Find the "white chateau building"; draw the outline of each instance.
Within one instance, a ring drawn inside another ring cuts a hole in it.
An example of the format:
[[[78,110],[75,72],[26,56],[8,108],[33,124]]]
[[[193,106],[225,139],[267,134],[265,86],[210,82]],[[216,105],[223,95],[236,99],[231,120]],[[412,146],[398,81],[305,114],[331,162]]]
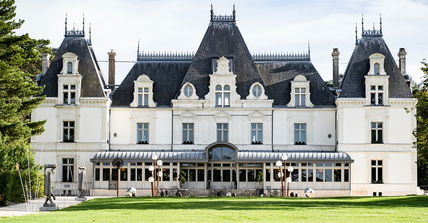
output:
[[[32,120],[47,120],[44,134],[32,137],[32,146],[39,164],[56,164],[55,187],[56,194],[76,194],[78,167],[86,167],[85,187],[90,189],[92,195],[115,195],[118,171],[112,164],[113,160],[120,159],[124,161],[119,173],[121,194],[129,187],[136,187],[140,195],[149,195],[152,159],[154,153],[163,161],[161,187],[167,189],[182,188],[194,195],[208,195],[217,190],[231,191],[240,194],[273,193],[282,187],[276,163],[280,159],[286,167],[293,166],[288,190],[302,197],[304,188],[314,188],[318,196],[381,196],[418,194],[415,140],[412,134],[416,126],[415,113],[416,100],[412,96],[408,83],[410,78],[405,72],[405,49],[400,49],[398,67],[382,36],[382,30],[362,30],[362,37],[356,40],[354,51],[343,77],[338,75],[339,50],[333,49],[333,86],[328,86],[310,61],[310,52],[295,54],[267,54],[251,55],[236,24],[235,9],[230,17],[211,14],[209,26],[196,54],[158,54],[138,52],[137,61],[119,86],[114,85],[115,52],[109,52],[109,84],[105,83],[90,41],[86,39],[84,30],[65,30],[65,37],[51,64],[44,58],[45,73],[40,76],[38,82],[45,87],[46,100],[32,113]],[[289,158],[283,162],[284,154]]]

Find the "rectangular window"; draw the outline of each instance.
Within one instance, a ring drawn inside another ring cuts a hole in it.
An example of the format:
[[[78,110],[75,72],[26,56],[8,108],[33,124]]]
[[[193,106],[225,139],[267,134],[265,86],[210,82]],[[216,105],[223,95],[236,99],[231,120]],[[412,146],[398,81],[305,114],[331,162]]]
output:
[[[251,123],[251,143],[254,144],[263,144],[263,123]]]
[[[223,170],[223,182],[229,182],[230,181],[230,177],[231,171],[229,170]]]
[[[224,95],[224,107],[230,107],[230,93],[229,92],[225,92]]]
[[[221,182],[221,170],[219,169],[214,169],[213,174],[213,181],[216,182]]]
[[[148,144],[149,142],[149,123],[137,123],[137,144]]]
[[[63,142],[74,142],[75,140],[75,122],[73,121],[63,121]]]
[[[280,170],[278,169],[274,169],[273,174],[274,172],[273,179],[274,177],[274,181],[280,181],[281,177],[280,179]]]
[[[349,169],[345,169],[344,172],[344,182],[349,182]]]
[[[137,171],[137,179],[136,177],[137,181],[142,181],[142,168],[138,168]]]
[[[381,160],[371,160],[371,182],[374,183],[383,183],[383,161]]]
[[[332,170],[333,169],[325,169],[325,175],[324,173],[325,177],[325,182],[331,182],[333,181]]]
[[[217,123],[217,141],[220,142],[227,142],[228,140],[228,123]]]
[[[131,168],[130,171],[130,181],[135,181],[136,179],[136,169],[135,168]]]
[[[103,181],[109,181],[110,179],[110,168],[104,168],[102,169]]]
[[[63,104],[75,104],[76,102],[76,85],[63,85]]]
[[[342,172],[341,169],[334,169],[334,182],[341,182],[341,176]]]
[[[255,170],[253,169],[249,169],[247,170],[248,174],[248,182],[255,182]]]
[[[306,103],[305,105],[306,92],[306,88],[295,88],[295,106],[298,107],[305,107]]]
[[[197,172],[197,181],[201,182],[205,181],[204,174],[204,169],[198,169]]]
[[[294,169],[291,173],[292,182],[298,182],[299,180],[299,170],[296,168],[294,168]],[[287,172],[288,174],[288,171]]]
[[[307,141],[306,132],[306,123],[295,123],[294,126],[294,135],[295,145],[306,145]]]
[[[383,143],[383,123],[381,122],[371,122],[371,143],[375,144],[378,143]]]
[[[127,168],[121,168],[120,171],[120,180],[123,181],[127,181],[128,175],[128,173]]]
[[[216,92],[218,93],[215,93],[216,108],[217,107],[222,107],[222,93]]]
[[[153,176],[152,175],[152,172],[147,168],[145,168],[145,176],[144,177],[145,181],[148,181],[149,177]],[[146,167],[148,167],[147,165]]]
[[[271,173],[271,169],[268,169],[267,167],[266,172],[266,176],[265,174],[266,180],[268,183],[270,180]]]
[[[74,159],[72,158],[63,158],[62,161],[62,182],[73,182],[74,176]]]
[[[166,170],[165,168],[162,172],[162,181],[170,181],[170,170],[168,167]]]
[[[95,181],[100,181],[100,168],[96,168],[95,171]]]
[[[316,169],[316,182],[323,182],[324,180],[324,170],[322,169]]]
[[[383,85],[371,85],[370,88],[370,104],[373,105],[383,105],[383,96],[384,92]]]
[[[138,106],[141,107],[148,107],[149,90],[149,88],[145,87],[143,88],[138,88],[138,93],[137,91],[138,97]]]
[[[183,144],[193,144],[194,136],[194,123],[182,123],[182,134]]]
[[[246,182],[246,172],[248,172],[244,169],[240,169],[239,172],[239,181],[242,182]]]

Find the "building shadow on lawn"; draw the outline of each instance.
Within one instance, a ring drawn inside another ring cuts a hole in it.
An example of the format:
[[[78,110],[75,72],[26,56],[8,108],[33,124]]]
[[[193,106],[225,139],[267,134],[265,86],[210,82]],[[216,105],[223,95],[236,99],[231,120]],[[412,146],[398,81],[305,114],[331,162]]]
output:
[[[155,198],[148,197],[128,198],[105,198],[92,200],[61,210],[62,211],[77,211],[92,210],[115,209],[156,210],[164,210],[173,209],[182,210],[191,209],[234,210],[286,210],[304,208],[370,208],[374,208],[378,209],[396,207],[428,207],[428,197],[420,196],[413,196],[411,197],[393,197],[371,198],[367,197],[359,198],[352,197],[344,198],[319,198],[315,199],[297,198],[214,198],[199,198],[195,197],[185,198],[163,198],[159,197]]]

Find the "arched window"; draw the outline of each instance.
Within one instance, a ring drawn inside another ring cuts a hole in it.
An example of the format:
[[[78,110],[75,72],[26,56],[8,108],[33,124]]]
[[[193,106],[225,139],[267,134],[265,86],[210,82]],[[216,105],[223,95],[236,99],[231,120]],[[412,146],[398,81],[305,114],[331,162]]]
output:
[[[68,62],[67,65],[67,72],[68,74],[72,74],[73,72],[73,63],[72,62]]]
[[[229,147],[225,146],[217,146],[219,147],[210,148],[208,151],[208,156],[210,161],[234,161],[235,159],[235,150]]]
[[[218,84],[215,88],[215,103],[216,107],[222,107],[222,87],[219,85]]]
[[[374,66],[374,73],[375,75],[379,75],[380,73],[380,67],[379,63],[375,63]]]
[[[225,85],[224,88],[224,107],[229,107],[230,105],[230,87],[229,85]]]
[[[187,97],[191,97],[193,94],[193,89],[191,85],[189,84],[187,84],[184,88],[184,95]]]
[[[262,92],[262,90],[261,86],[257,84],[258,85],[254,85],[252,89],[252,92],[253,96],[258,97],[260,97]]]

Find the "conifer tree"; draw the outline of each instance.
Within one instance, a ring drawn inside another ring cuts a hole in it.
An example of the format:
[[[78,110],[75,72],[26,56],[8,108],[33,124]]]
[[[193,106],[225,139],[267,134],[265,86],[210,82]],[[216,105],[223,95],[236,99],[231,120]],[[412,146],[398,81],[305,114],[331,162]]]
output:
[[[24,182],[24,187],[28,192],[32,180],[31,193],[33,196],[38,193],[38,186],[41,180],[40,167],[35,164],[33,156],[30,146],[30,136],[42,133],[44,121],[40,121],[34,122],[30,120],[32,110],[45,98],[39,96],[42,92],[42,87],[37,86],[34,80],[36,74],[40,72],[41,68],[41,53],[46,52],[51,53],[51,50],[47,47],[49,40],[37,40],[30,38],[28,34],[22,35],[17,35],[14,31],[20,28],[24,21],[14,19],[16,15],[15,10],[16,8],[14,0],[0,0],[0,204],[7,204],[8,201],[22,201],[24,197],[19,177],[16,168],[16,164],[19,164]]]
[[[422,62],[423,67],[421,68],[424,73],[424,77],[422,82],[413,89],[414,97],[418,99],[418,103],[416,107],[417,111],[416,120],[417,118],[417,128],[415,132],[416,141],[416,145],[418,154],[417,162],[418,166],[418,185],[424,186],[428,185],[428,63],[425,61]]]

